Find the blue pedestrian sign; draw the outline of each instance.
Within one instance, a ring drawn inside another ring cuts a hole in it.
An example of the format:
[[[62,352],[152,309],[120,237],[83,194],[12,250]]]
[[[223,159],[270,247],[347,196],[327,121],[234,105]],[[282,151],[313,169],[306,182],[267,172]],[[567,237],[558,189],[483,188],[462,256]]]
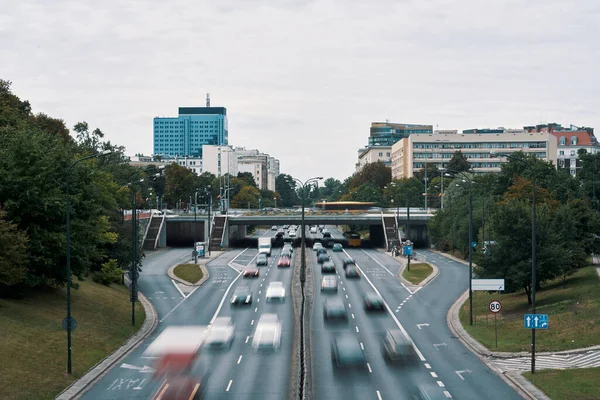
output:
[[[549,327],[548,314],[524,314],[524,328],[529,329],[548,329]]]
[[[404,246],[404,255],[407,256],[412,256],[413,252],[413,247],[411,245],[408,245]]]
[[[477,245],[477,242],[473,241],[471,244],[471,245],[474,249]]]

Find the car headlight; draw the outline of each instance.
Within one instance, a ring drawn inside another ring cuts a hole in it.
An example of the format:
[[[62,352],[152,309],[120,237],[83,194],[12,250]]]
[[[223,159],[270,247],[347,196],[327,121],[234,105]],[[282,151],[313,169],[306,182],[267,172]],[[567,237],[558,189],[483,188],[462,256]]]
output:
[[[246,298],[246,303],[248,303],[250,301],[251,297],[249,294]]]

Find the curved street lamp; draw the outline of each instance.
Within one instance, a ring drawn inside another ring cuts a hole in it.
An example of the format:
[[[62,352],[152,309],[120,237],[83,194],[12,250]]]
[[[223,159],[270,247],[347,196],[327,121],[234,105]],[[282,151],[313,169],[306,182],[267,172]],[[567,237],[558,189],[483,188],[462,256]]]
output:
[[[301,204],[301,208],[302,212],[301,217],[301,225],[302,229],[301,234],[301,263],[300,280],[303,286],[305,279],[306,268],[305,245],[305,204],[306,188],[309,183],[315,182],[323,179],[323,177],[313,177],[304,182],[296,178],[291,178],[295,181],[300,185],[302,189]]]
[[[70,252],[71,248],[70,227],[70,177],[71,171],[76,164],[85,160],[111,154],[112,150],[104,150],[104,151],[81,158],[75,161],[68,167],[66,177],[66,256],[66,267],[67,289],[67,315],[66,319],[67,331],[67,342],[68,352],[67,371],[69,375],[72,374],[72,355],[71,336],[72,331],[71,302],[70,290],[72,282],[71,279],[71,257]]]
[[[456,171],[445,168],[451,173],[446,175],[449,176],[461,176],[463,182],[468,183],[469,189],[469,241],[468,245],[469,253],[469,297],[469,323],[471,327],[473,324],[473,307],[472,284],[472,259],[473,237],[472,207],[472,187],[474,183],[472,179],[468,175],[463,172]]]

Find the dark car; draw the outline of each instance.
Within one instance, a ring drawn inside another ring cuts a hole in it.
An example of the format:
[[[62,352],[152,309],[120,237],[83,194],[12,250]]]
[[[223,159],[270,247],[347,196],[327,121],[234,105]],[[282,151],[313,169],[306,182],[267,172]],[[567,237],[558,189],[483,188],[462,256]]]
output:
[[[236,289],[231,299],[231,305],[247,305],[252,304],[252,293],[249,287],[241,286]]]
[[[385,334],[382,340],[382,351],[385,359],[391,362],[400,361],[407,364],[417,361],[417,356],[411,341],[399,330],[395,329],[388,329]]]
[[[373,292],[370,292],[365,295],[364,299],[365,309],[369,311],[384,311],[385,309],[384,302],[382,298],[377,294]]]
[[[333,298],[325,301],[324,306],[324,320],[338,320],[347,321],[348,317],[348,313],[342,300],[338,298]]]
[[[331,233],[329,232],[324,232],[322,233],[323,237],[324,238],[331,238]]]
[[[328,253],[325,247],[321,247],[317,249],[317,253],[316,253],[317,255],[324,254],[328,254]]]
[[[345,276],[348,278],[360,278],[360,274],[356,266],[354,265],[350,265],[345,268]]]
[[[322,273],[336,273],[336,268],[334,263],[330,260],[329,260],[322,263],[321,270]]]
[[[350,258],[347,258],[343,260],[343,267],[345,270],[347,266],[350,265],[356,265],[356,261]]]
[[[243,273],[243,277],[259,277],[259,269],[255,267],[245,267]]]
[[[319,264],[321,264],[325,262],[330,260],[330,259],[329,255],[325,254],[319,254],[317,260]]]
[[[366,368],[366,360],[363,352],[360,346],[360,344],[356,336],[348,334],[343,334],[335,338],[332,343],[332,360],[336,368]]]

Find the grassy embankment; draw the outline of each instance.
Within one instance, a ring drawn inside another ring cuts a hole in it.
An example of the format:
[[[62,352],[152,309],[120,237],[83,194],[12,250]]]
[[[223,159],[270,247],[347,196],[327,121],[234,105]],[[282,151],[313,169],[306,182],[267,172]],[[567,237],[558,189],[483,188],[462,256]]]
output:
[[[402,276],[406,279],[412,283],[417,285],[421,283],[425,279],[433,272],[433,268],[429,264],[425,263],[411,263],[409,272],[407,267],[403,271]]]
[[[195,264],[179,264],[172,272],[179,278],[193,284],[197,282],[203,277],[203,273],[199,265]]]
[[[67,336],[60,323],[66,315],[66,289],[40,291],[21,300],[9,299],[0,299],[0,352],[2,359],[0,366],[0,374],[3,383],[0,387],[0,398],[4,400],[20,399],[26,400],[52,399],[72,382],[83,375],[93,366],[118,347],[140,328],[145,318],[143,307],[138,303],[136,307],[136,327],[131,326],[131,305],[127,288],[119,285],[104,286],[90,280],[81,282],[79,290],[71,290],[72,315],[77,321],[77,328],[72,334],[72,362],[73,376],[67,376]]]

